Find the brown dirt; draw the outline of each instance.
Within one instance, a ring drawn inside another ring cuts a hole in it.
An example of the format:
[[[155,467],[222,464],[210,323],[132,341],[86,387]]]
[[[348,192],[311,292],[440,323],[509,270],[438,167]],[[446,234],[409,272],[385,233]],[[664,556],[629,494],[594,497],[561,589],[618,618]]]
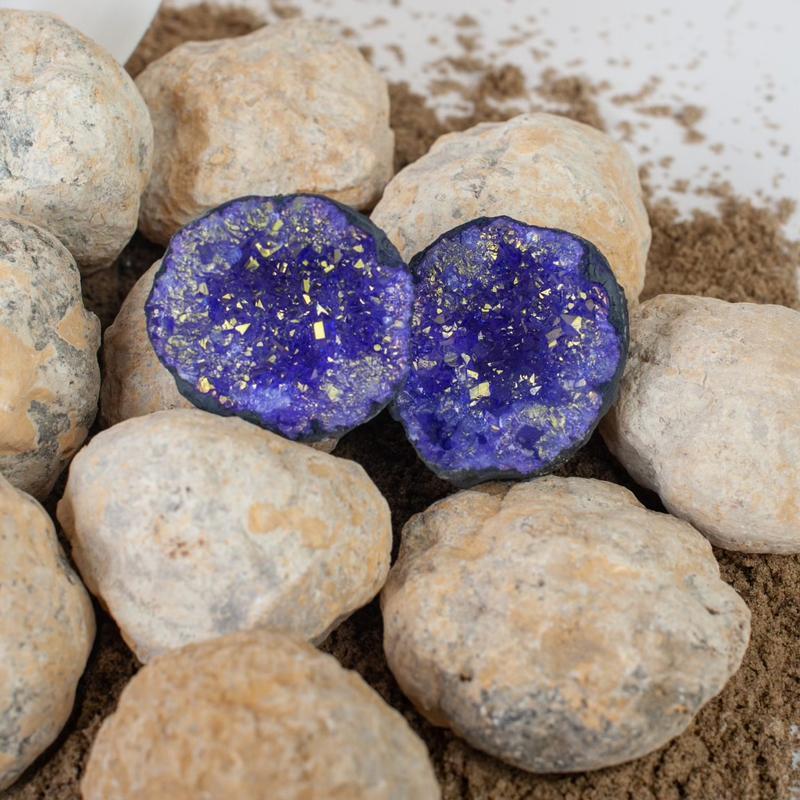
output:
[[[752,611],[752,640],[742,667],[718,698],[707,704],[684,734],[657,752],[629,764],[597,772],[570,776],[534,776],[509,767],[470,748],[446,731],[432,727],[412,710],[389,673],[382,653],[380,612],[375,602],[353,616],[332,635],[323,647],[359,673],[407,718],[428,744],[445,800],[781,800],[787,797],[791,758],[789,725],[800,720],[800,557],[756,556],[716,551],[724,577],[742,594]],[[718,213],[699,212],[683,221],[668,202],[649,203],[655,238],[648,263],[647,296],[662,291],[709,294],[731,300],[774,302],[799,307],[793,272],[800,261],[800,249],[781,232],[788,205],[764,206],[717,189]],[[75,711],[60,739],[7,794],[8,800],[78,800],[80,774],[99,722],[113,710],[118,694],[138,666],[109,618],[98,609],[99,635],[78,694]],[[423,468],[397,424],[384,414],[343,438],[335,453],[361,462],[390,502],[396,536],[407,519],[452,489]],[[476,94],[476,113],[467,120],[441,122],[421,97],[402,84],[391,86],[392,124],[397,133],[397,168],[420,157],[440,133],[477,121],[484,101],[497,97],[497,72],[491,71]],[[238,9],[221,12],[200,5],[193,10],[162,13],[129,65],[135,71],[183,39],[235,35],[257,26],[257,21]],[[162,251],[137,235],[112,269],[85,282],[85,296],[107,326],[132,283]],[[543,99],[558,102],[568,116],[604,127],[594,99],[597,89],[585,80],[549,74],[543,78]],[[560,473],[613,480],[631,487],[647,506],[660,509],[658,498],[634,485],[597,436]],[[501,70],[508,80],[521,91],[516,75]],[[493,105],[486,113],[493,120],[500,113]]]

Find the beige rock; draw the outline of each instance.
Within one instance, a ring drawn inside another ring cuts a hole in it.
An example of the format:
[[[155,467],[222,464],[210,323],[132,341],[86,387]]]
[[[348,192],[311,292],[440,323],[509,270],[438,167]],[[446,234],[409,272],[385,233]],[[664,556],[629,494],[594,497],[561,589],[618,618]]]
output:
[[[131,78],[104,49],[53,15],[0,9],[0,159],[0,211],[25,217],[51,231],[66,245],[84,272],[110,265],[136,230],[140,196],[150,176],[153,133],[148,111]]]
[[[82,302],[79,272],[71,255],[53,235],[26,221],[0,217],[0,472],[15,486],[41,499],[47,496],[64,467],[83,442],[96,414],[100,379],[97,355],[101,328],[96,317],[85,310]]]
[[[404,528],[400,554],[383,591],[384,642],[388,663],[404,691],[433,723],[449,727],[473,746],[532,772],[572,772],[604,767],[640,757],[681,733],[701,706],[719,692],[742,659],[749,636],[749,610],[735,591],[721,580],[709,543],[686,522],[644,509],[629,491],[618,485],[590,479],[549,477],[518,484],[489,484],[448,497],[412,518]]]
[[[14,782],[27,766],[53,742],[71,713],[77,683],[84,669],[94,638],[94,615],[89,597],[76,575],[68,565],[59,544],[50,518],[38,503],[0,477],[0,657],[0,792]]]
[[[116,712],[104,722],[96,738],[81,787],[84,800],[234,800],[436,800],[440,793],[424,746],[400,715],[388,706],[356,673],[343,669],[335,659],[292,637],[264,630],[239,633],[188,647],[161,657],[144,667],[123,690]]]
[[[72,544],[75,561],[89,589],[104,601],[136,655],[144,662],[171,648],[238,630],[264,626],[294,633],[318,642],[346,616],[369,601],[380,589],[388,572],[391,543],[390,515],[387,503],[359,465],[283,439],[242,420],[194,410],[171,410],[129,420],[96,435],[74,460],[57,516]]]
[[[346,44],[325,26],[299,19],[274,24],[245,36],[209,42],[183,44],[149,66],[136,81],[150,109],[155,129],[155,161],[153,176],[143,198],[140,225],[146,236],[163,244],[178,229],[210,208],[239,196],[251,194],[269,195],[302,192],[321,193],[360,209],[373,204],[392,174],[394,136],[388,124],[389,107],[387,83],[356,49]]]
[[[174,377],[159,360],[152,346],[147,331],[144,307],[152,287],[153,280],[161,264],[160,260],[142,275],[126,298],[114,322],[105,332],[103,347],[104,374],[101,389],[100,418],[105,427],[109,427],[130,418],[176,408],[194,408],[193,404],[179,393]],[[331,452],[337,444],[337,439],[326,439],[309,445],[324,452]]]
[[[734,303],[703,297],[660,295],[644,303],[632,313],[630,353],[618,401],[601,427],[605,442],[637,482],[658,492],[667,510],[693,524],[717,546],[745,552],[800,553],[800,348],[800,313],[781,306]]]
[[[372,215],[373,222],[384,230],[407,261],[445,232],[476,217],[506,215],[529,224],[564,229],[588,239],[604,253],[630,302],[637,299],[644,284],[645,264],[651,236],[636,169],[623,148],[599,130],[560,116],[541,113],[523,114],[503,123],[483,123],[464,131],[441,136],[428,153],[393,177]]]
[[[104,373],[101,391],[101,419],[104,425],[109,427],[130,418],[146,415],[157,411],[177,408],[192,409],[193,404],[179,393],[174,377],[159,360],[152,346],[147,333],[144,306],[151,290],[154,277],[161,264],[160,259],[139,279],[124,301],[114,322],[104,333],[103,350]]]

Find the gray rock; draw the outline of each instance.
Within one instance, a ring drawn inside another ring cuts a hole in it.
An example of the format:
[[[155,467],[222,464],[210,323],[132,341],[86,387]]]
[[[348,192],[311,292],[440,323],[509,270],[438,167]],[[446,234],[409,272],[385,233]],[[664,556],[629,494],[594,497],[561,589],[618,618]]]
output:
[[[71,713],[77,684],[86,664],[95,634],[94,615],[89,597],[79,580],[67,563],[48,515],[37,502],[0,477],[0,675],[0,792],[12,784],[19,776],[55,739]]]
[[[102,600],[119,625],[122,635],[142,662],[166,650],[238,630],[265,627],[291,632],[318,642],[346,616],[372,599],[382,586],[389,568],[391,528],[388,504],[359,465],[289,441],[235,417],[222,417],[202,411],[176,409],[130,419],[95,436],[73,461],[64,495],[58,506],[58,518],[72,544],[74,559],[89,589]]]
[[[148,111],[131,78],[104,49],[53,15],[0,9],[0,155],[0,212],[22,216],[54,233],[67,246],[84,273],[110,265],[136,230],[140,198],[151,171],[153,133]]]
[[[144,667],[124,689],[115,712],[103,723],[95,740],[81,787],[83,800],[137,800],[165,798],[172,800],[266,800],[437,800],[440,795],[425,747],[398,713],[389,707],[356,673],[343,669],[335,659],[290,636],[261,630],[233,634],[164,655]]]
[[[558,115],[528,112],[501,123],[481,123],[465,131],[449,133],[439,138],[427,154],[401,171],[389,183],[370,217],[389,237],[407,261],[448,230],[477,217],[506,215],[528,224],[563,229],[588,239],[604,254],[631,303],[637,300],[644,283],[645,262],[652,237],[636,168],[623,147],[601,131]]]
[[[403,531],[401,551],[383,591],[384,643],[388,663],[402,688],[428,720],[449,727],[475,747],[532,772],[573,772],[605,767],[643,756],[681,733],[701,706],[718,693],[741,662],[749,636],[749,610],[734,590],[722,581],[709,543],[686,522],[644,509],[630,492],[619,485],[589,479],[548,477],[514,485],[490,484],[450,496],[410,519]]]
[[[64,467],[82,444],[96,415],[100,378],[97,354],[100,338],[100,325],[95,315],[85,310],[82,299],[79,273],[71,254],[53,235],[26,221],[0,217],[0,472],[14,485],[40,499],[47,496]]]
[[[719,547],[746,552],[800,553],[800,347],[800,313],[782,306],[727,302],[707,297],[660,295],[632,310],[630,351],[618,401],[600,428],[606,443],[638,483],[658,492],[667,510],[690,522]]]
[[[274,23],[245,36],[208,42],[186,42],[148,66],[136,80],[149,107],[155,130],[155,161],[152,178],[143,198],[140,225],[147,238],[164,244],[180,227],[221,203],[243,195],[267,195],[309,192],[324,194],[356,208],[371,207],[392,175],[394,136],[389,124],[389,103],[387,82],[360,54],[325,25],[298,19]]]

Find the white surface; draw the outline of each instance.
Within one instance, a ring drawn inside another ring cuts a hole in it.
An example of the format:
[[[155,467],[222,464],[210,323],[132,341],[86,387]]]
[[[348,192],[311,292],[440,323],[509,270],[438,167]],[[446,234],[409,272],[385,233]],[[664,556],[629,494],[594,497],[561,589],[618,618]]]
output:
[[[159,0],[0,0],[0,8],[11,8],[35,11],[48,11],[59,15],[72,26],[77,28],[107,49],[120,63],[124,63],[133,51],[149,25],[159,6]]]
[[[540,83],[542,70],[551,66],[564,75],[584,74],[596,83],[607,80],[613,88],[600,96],[600,108],[613,136],[620,121],[636,126],[630,150],[638,164],[673,157],[670,167],[653,166],[653,183],[666,194],[671,194],[683,210],[710,205],[710,200],[668,191],[676,179],[689,180],[692,189],[704,187],[714,180],[729,180],[740,195],[800,199],[800,80],[800,1],[783,0],[564,0],[549,4],[520,0],[405,0],[394,6],[390,0],[284,0],[302,9],[305,16],[329,19],[335,26],[353,28],[358,43],[374,47],[373,61],[391,81],[406,80],[418,91],[426,92],[432,79],[441,76],[432,65],[446,55],[464,55],[455,35],[475,32],[454,26],[453,20],[466,11],[479,21],[480,47],[477,54],[496,64],[511,62],[523,68],[531,88]],[[673,120],[642,115],[634,105],[619,106],[611,102],[611,95],[639,90],[652,75],[663,81],[641,105],[699,105],[707,112],[697,127],[707,138],[700,145],[683,142],[684,132]],[[241,0],[243,4],[274,20],[270,0]],[[457,107],[453,97],[435,100],[441,109]],[[788,231],[800,237],[800,215],[796,214]],[[404,64],[387,45],[399,45],[405,57]],[[540,62],[531,53],[533,47],[547,53]],[[711,144],[723,145],[720,153],[711,152]],[[522,42],[507,44],[508,38],[525,38]],[[187,0],[169,0],[188,6]],[[434,33],[440,41],[428,41]]]

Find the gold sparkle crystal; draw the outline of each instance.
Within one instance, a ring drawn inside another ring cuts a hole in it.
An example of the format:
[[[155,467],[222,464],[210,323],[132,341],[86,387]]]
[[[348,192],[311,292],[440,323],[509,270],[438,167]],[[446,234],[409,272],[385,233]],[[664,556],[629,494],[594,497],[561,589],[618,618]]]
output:
[[[243,323],[243,324],[235,326],[235,330],[241,334],[245,334],[249,328],[250,327],[250,323]]]
[[[364,253],[364,249],[363,245],[359,244],[358,245],[354,245],[352,249],[356,252],[360,253]]]
[[[359,258],[355,263],[354,266],[357,269],[361,270],[365,268],[365,265],[362,259]]]
[[[265,310],[263,303],[260,298],[255,301],[254,306],[262,310]]]
[[[209,295],[209,291],[206,283],[204,282],[203,282],[198,285],[197,293],[203,295],[207,296]]]
[[[326,339],[326,334],[324,324],[324,322],[320,320],[313,323],[313,330],[315,339],[317,340]]]
[[[308,278],[304,278],[302,284],[303,282],[303,289],[305,293],[309,293],[310,291],[310,279]]]
[[[214,389],[214,385],[206,376],[202,376],[199,380],[197,385],[200,392],[205,394],[208,393]]]
[[[485,381],[469,389],[469,396],[471,400],[490,396],[490,383]]]
[[[259,268],[260,264],[255,258],[251,256],[246,264],[245,263],[245,268],[249,271],[254,271]]]

